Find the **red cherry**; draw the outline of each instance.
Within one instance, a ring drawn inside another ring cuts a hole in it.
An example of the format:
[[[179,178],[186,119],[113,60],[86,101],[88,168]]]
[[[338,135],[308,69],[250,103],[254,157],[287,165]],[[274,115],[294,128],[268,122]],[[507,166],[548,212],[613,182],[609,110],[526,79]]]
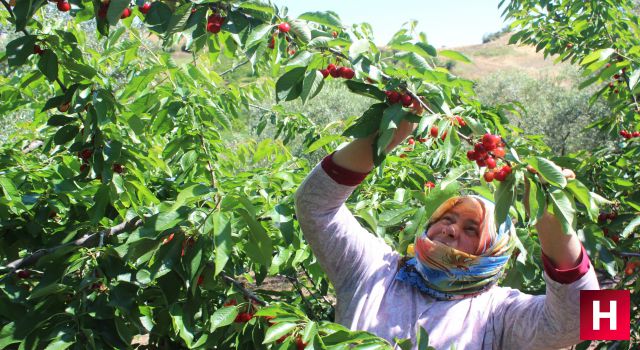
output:
[[[618,74],[616,74],[612,77],[617,80],[618,79],[620,78],[620,75]]]
[[[335,38],[338,36],[338,33],[335,31],[332,32],[332,37]]]
[[[487,165],[485,159],[477,159],[476,162],[479,167],[483,167]]]
[[[327,78],[329,75],[330,74],[328,69],[324,69],[320,70],[321,74],[322,72],[323,78]]]
[[[201,274],[198,278],[197,283],[197,285],[201,285],[204,281],[204,278]]]
[[[70,11],[71,7],[69,3],[66,1],[62,0],[57,2],[57,6],[58,10],[62,12],[66,12]]]
[[[124,170],[122,165],[118,163],[114,163],[112,167],[112,170],[120,175],[123,171]]]
[[[403,153],[398,156],[401,158],[406,158],[407,156],[407,154]]]
[[[81,164],[80,169],[79,167],[80,172],[84,172],[85,171],[89,168],[88,164]]]
[[[425,183],[425,187],[426,187],[430,189],[436,188],[435,187],[435,183],[431,182],[432,181],[428,181]]]
[[[492,182],[494,180],[495,172],[493,171],[486,171],[484,174],[484,178],[486,182]]]
[[[466,122],[464,120],[461,116],[456,116],[458,115],[455,116],[456,122],[457,122],[459,126],[463,127],[466,126]]]
[[[608,214],[607,217],[610,220],[615,220],[617,217],[617,213],[613,212],[612,212]]]
[[[272,37],[268,45],[268,48],[273,49],[275,46],[275,39],[276,38]]]
[[[221,29],[221,25],[218,23],[212,22],[208,22],[207,25],[207,31],[211,33],[215,34],[219,33]]]
[[[412,105],[413,100],[411,96],[407,94],[403,94],[401,95],[400,96],[400,101],[404,107],[408,107]]]
[[[304,350],[307,344],[304,342],[300,336],[299,335],[296,339],[296,346],[297,350]]]
[[[494,174],[494,179],[502,182],[503,181],[505,180],[508,174],[503,170],[502,169],[495,173]]]
[[[25,279],[30,277],[31,276],[31,272],[28,270],[21,270],[17,272],[17,276],[22,279]]]
[[[149,11],[151,7],[151,4],[149,3],[145,3],[141,6],[139,6],[139,11],[144,14],[147,14]]]
[[[329,68],[329,72],[332,77],[335,78],[341,77],[341,69],[344,67],[335,67],[335,65],[333,69]]]
[[[500,158],[504,157],[506,153],[504,149],[505,148],[500,147],[496,147],[492,152],[495,157]]]
[[[444,131],[442,135],[441,136],[441,140],[443,141],[445,140],[447,135],[447,131]]]
[[[337,68],[336,65],[331,63],[332,64],[328,64],[326,69],[329,71],[333,70]]]
[[[488,152],[496,148],[500,141],[500,137],[499,136],[486,133],[487,134],[483,135],[482,142],[482,144]]]
[[[80,153],[80,158],[86,160],[90,158],[92,154],[92,151],[89,149],[83,149]]]
[[[603,212],[601,212],[598,216],[598,222],[602,223],[606,222],[608,218],[608,214]]]
[[[40,55],[44,53],[44,49],[43,51],[39,45],[34,45],[34,51],[33,49],[34,54],[36,54]]]
[[[433,137],[437,137],[438,135],[438,127],[434,125],[434,126],[431,127],[430,131],[430,135]]]
[[[215,13],[215,14],[209,16],[207,20],[210,22],[214,23],[223,24],[225,18],[220,15],[219,13]]]
[[[123,19],[128,18],[131,14],[132,12],[130,8],[125,8],[122,13],[120,18]]]
[[[635,131],[632,133],[632,137],[640,137],[640,131]]]
[[[341,67],[341,74],[342,78],[348,79],[352,79],[355,75],[355,71],[353,69],[346,67]]]
[[[413,138],[409,138],[408,143],[409,145],[413,145],[415,144],[415,140]]]
[[[278,28],[280,32],[285,33],[289,32],[290,30],[290,26],[287,22],[283,22],[279,24]]]
[[[494,169],[496,166],[496,160],[494,158],[490,157],[489,157],[485,160],[486,166],[490,169]]]
[[[476,152],[474,150],[471,150],[467,151],[467,159],[471,161],[475,161],[477,158]]]
[[[389,101],[389,103],[394,104],[399,102],[400,100],[400,95],[398,92],[394,91],[388,91],[387,97]]]
[[[163,245],[166,244],[171,241],[174,237],[174,233],[172,233],[166,238],[164,238],[162,243]]]
[[[474,145],[474,149],[477,154],[482,154],[488,152],[483,144],[484,143],[477,143]]]
[[[504,165],[501,169],[501,171],[505,171],[507,175],[511,173],[512,171],[511,167],[508,165]]]

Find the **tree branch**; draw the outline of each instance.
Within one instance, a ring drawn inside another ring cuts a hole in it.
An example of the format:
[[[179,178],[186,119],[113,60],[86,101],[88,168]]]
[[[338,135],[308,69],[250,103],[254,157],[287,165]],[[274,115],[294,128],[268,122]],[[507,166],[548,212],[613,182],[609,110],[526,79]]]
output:
[[[5,278],[14,273],[18,269],[35,264],[40,258],[53,252],[61,248],[69,246],[86,247],[93,247],[99,243],[99,237],[107,238],[110,236],[134,229],[142,224],[142,220],[137,217],[128,221],[92,234],[86,234],[82,237],[73,241],[53,247],[38,250],[23,258],[14,261],[8,264],[5,268],[10,269]]]

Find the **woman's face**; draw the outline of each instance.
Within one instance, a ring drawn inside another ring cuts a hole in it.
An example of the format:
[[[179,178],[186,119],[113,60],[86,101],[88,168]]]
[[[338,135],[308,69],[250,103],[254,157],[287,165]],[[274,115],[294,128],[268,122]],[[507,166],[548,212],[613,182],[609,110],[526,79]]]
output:
[[[446,212],[439,220],[432,224],[427,233],[427,237],[433,241],[437,241],[456,249],[470,254],[477,255],[480,253],[481,233],[481,225],[483,218],[483,208],[479,202],[475,199],[465,199]]]

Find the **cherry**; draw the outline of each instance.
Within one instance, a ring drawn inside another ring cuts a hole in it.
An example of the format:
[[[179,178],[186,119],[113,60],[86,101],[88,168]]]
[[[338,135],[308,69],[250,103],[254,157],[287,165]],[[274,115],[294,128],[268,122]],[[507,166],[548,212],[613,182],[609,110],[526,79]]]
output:
[[[505,180],[507,176],[507,173],[501,169],[497,172],[494,173],[494,176],[495,180],[501,181],[501,182]]]
[[[512,171],[511,167],[508,165],[504,165],[501,169],[501,171],[505,171],[507,174],[507,175],[511,173]]]
[[[426,187],[430,189],[436,188],[435,187],[435,183],[431,182],[432,181],[428,181],[423,185]]]
[[[34,48],[33,50],[34,54],[42,55],[44,52],[40,46],[36,44],[35,46],[34,44]]]
[[[87,148],[88,149],[83,149],[80,153],[80,158],[86,160],[90,158],[92,154],[92,152],[91,150]]]
[[[299,335],[296,339],[296,346],[297,350],[301,350],[305,349],[306,345],[307,345],[302,339]]]
[[[276,38],[272,37],[268,45],[268,48],[273,49],[275,46],[275,39]]]
[[[438,127],[434,125],[434,126],[431,127],[430,131],[430,135],[433,137],[437,137],[438,133]]]
[[[70,11],[71,7],[69,3],[67,1],[61,0],[57,2],[57,6],[58,10],[62,12],[66,12]]]
[[[460,127],[462,127],[466,126],[466,122],[464,120],[461,116],[456,115],[455,117],[456,121]]]
[[[390,90],[392,91],[385,91],[385,93],[390,104],[394,104],[399,102],[400,100],[400,95],[398,92],[394,91]]]
[[[484,159],[477,159],[476,162],[479,167],[482,167],[487,166],[486,160]]]
[[[132,12],[131,9],[127,7],[127,8],[124,9],[120,17],[122,19],[124,19],[130,17]]]
[[[144,14],[146,14],[150,11],[151,5],[150,3],[145,3],[141,6],[139,6],[139,11]]]
[[[404,107],[408,107],[412,104],[413,100],[411,96],[407,94],[403,94],[400,96],[400,100],[402,104]]]
[[[330,75],[334,78],[342,77],[341,76],[341,69],[344,67],[335,67],[334,65],[333,69],[332,69],[328,67]]]
[[[569,49],[573,48],[574,44],[573,46],[573,43],[567,43],[566,47]]]
[[[164,238],[162,242],[163,245],[169,243],[172,239],[173,241],[174,235],[174,233],[171,233],[168,237]]]
[[[66,103],[64,103],[59,106],[58,105],[58,110],[62,113],[64,113],[68,111],[70,107],[70,103],[68,102]]]
[[[487,152],[487,150],[483,144],[484,143],[477,143],[474,145],[474,149],[477,154],[483,154]]]
[[[488,171],[484,173],[484,178],[486,182],[492,182],[494,180],[495,172],[493,171]]]
[[[235,319],[234,322],[239,323],[245,323],[249,321],[253,318],[253,314],[251,313],[246,312],[242,312],[238,314]]]
[[[635,131],[632,133],[632,137],[640,137],[640,131]]]
[[[296,52],[296,50],[292,49],[291,49],[288,51],[289,55],[294,55]]]
[[[477,155],[475,151],[476,150],[470,150],[468,151],[467,152],[467,159],[471,161],[475,161],[477,159]]]
[[[409,138],[408,143],[409,145],[413,145],[415,144],[415,140],[413,138]]]
[[[80,172],[84,172],[84,171],[88,170],[89,166],[88,164],[81,164],[80,169],[79,167]]]
[[[500,158],[504,157],[506,153],[505,152],[504,148],[500,147],[496,147],[492,152],[495,157]]]
[[[442,135],[441,136],[441,140],[443,141],[445,140],[447,135],[447,131],[444,131]]]
[[[283,22],[279,24],[278,28],[280,32],[285,33],[289,32],[290,30],[290,26],[287,22]]]
[[[204,281],[204,278],[201,274],[198,278],[197,283],[197,285],[201,285]]]
[[[398,156],[401,158],[406,158],[407,156],[407,154],[403,153]]]
[[[324,69],[320,70],[321,74],[322,72],[323,78],[327,78],[328,77],[330,73],[328,69]]]
[[[279,344],[283,343],[283,342],[291,335],[287,334],[282,336],[276,340],[276,343]]]
[[[28,270],[21,270],[17,272],[17,276],[22,279],[26,279],[30,277],[31,276],[31,272]]]
[[[616,74],[612,77],[616,80],[620,78],[620,75],[618,74]]]
[[[341,67],[340,71],[342,78],[348,79],[352,79],[355,75],[355,73],[353,69],[346,67]]]
[[[112,166],[112,170],[117,173],[120,174],[122,173],[124,169],[122,165],[118,163],[114,163]]]
[[[484,161],[486,162],[486,166],[490,169],[494,169],[496,166],[496,160],[494,158],[490,157],[489,157]]]
[[[336,31],[333,31],[332,33],[332,37],[335,38],[337,38],[338,34]]]
[[[497,135],[493,135],[489,133],[487,133],[483,136],[482,140],[482,144],[486,149],[488,151],[495,149],[500,142],[500,137]]]
[[[221,24],[213,22],[208,22],[207,25],[207,31],[211,33],[216,34],[220,32],[221,28]],[[270,46],[270,48],[274,48],[272,47]]]

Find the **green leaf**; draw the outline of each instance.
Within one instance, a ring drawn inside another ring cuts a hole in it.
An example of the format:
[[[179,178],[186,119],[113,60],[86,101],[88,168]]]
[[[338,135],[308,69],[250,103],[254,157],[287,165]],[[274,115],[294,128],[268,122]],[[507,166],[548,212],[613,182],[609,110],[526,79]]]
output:
[[[190,316],[187,312],[186,316],[183,308],[179,304],[175,304],[170,308],[170,313],[174,329],[177,330],[179,335],[184,341],[189,348],[193,342],[195,329],[194,330],[189,318]]]
[[[29,35],[25,35],[27,36],[22,36],[6,44],[6,50],[9,66],[10,67],[16,67],[24,64],[30,55],[34,54],[34,49],[36,37]],[[21,1],[21,3],[29,3],[29,1]]]
[[[51,50],[47,48],[40,57],[37,65],[40,71],[46,76],[49,81],[55,81],[58,76],[58,59],[56,54]]]
[[[538,187],[537,183],[532,179],[525,179],[525,181],[529,181],[529,200],[530,214],[529,225],[534,225],[537,221],[546,211],[546,198],[542,189]]]
[[[570,235],[576,233],[574,228],[576,223],[575,211],[575,204],[563,189],[555,189],[550,194],[550,199],[553,206],[553,213],[560,222],[563,229],[563,233]]]
[[[458,61],[460,61],[466,63],[471,63],[471,60],[463,54],[459,52],[450,50],[443,50],[438,52],[439,55],[442,56]]]
[[[69,117],[62,115],[57,114],[50,117],[48,121],[47,120],[47,125],[54,126],[63,126],[74,122],[78,120],[77,118]]]
[[[636,87],[640,79],[640,69],[636,69],[630,77],[629,80],[629,84],[630,90],[634,90]]]
[[[171,17],[167,25],[165,36],[164,38],[165,42],[169,40],[169,36],[174,34],[183,30],[188,19],[191,14],[191,10],[194,5],[190,2],[186,2],[177,8]]]
[[[514,187],[515,189],[516,179],[515,174],[510,174],[505,180],[499,184],[497,189],[494,195],[495,209],[495,218],[497,227],[505,221],[508,214],[509,210],[515,199],[515,194]]]
[[[179,193],[177,197],[175,202],[172,207],[177,208],[186,204],[192,203],[194,201],[198,200],[202,197],[207,194],[212,193],[213,189],[211,187],[201,184],[196,184],[186,188]]]
[[[632,220],[624,229],[620,236],[621,236],[622,239],[626,238],[634,231],[636,227],[640,226],[640,216],[638,216]]]
[[[425,58],[429,58],[433,57],[431,50],[422,43],[415,44],[409,43],[394,43],[390,45],[389,44],[389,48],[393,50],[412,52],[417,54]],[[426,45],[429,46],[431,45]]]
[[[306,343],[310,343],[313,338],[318,334],[318,326],[316,322],[312,321],[310,321],[305,327],[303,331],[302,332],[302,340]]]
[[[297,323],[287,322],[280,322],[268,328],[265,334],[265,338],[262,344],[267,344],[275,341],[281,337],[288,334],[297,327]]]
[[[378,103],[370,106],[356,122],[345,130],[342,134],[342,136],[352,136],[356,138],[364,138],[374,133],[380,126],[384,111],[389,106],[385,103]]]
[[[562,173],[562,169],[550,160],[540,157],[537,157],[526,160],[546,181],[555,186],[563,188],[567,185],[567,180]]]
[[[274,15],[275,11],[273,7],[267,3],[257,0],[253,0],[249,1],[241,2],[239,5],[240,8],[244,8],[259,11],[270,15]]]
[[[257,221],[255,217],[250,215],[245,209],[238,209],[239,214],[243,219],[245,223],[249,228],[249,237],[247,245],[245,246],[247,255],[255,262],[264,266],[267,268],[270,266],[272,258],[272,241],[263,226]]]
[[[351,59],[355,59],[361,54],[367,52],[371,50],[371,42],[367,39],[361,39],[352,43],[349,48],[349,55]]]
[[[277,102],[283,101],[288,101],[292,100],[296,98],[301,94],[302,90],[302,84],[306,67],[296,67],[281,76],[276,83],[276,96]]]
[[[232,240],[230,219],[228,214],[223,212],[216,212],[211,215],[211,219],[213,223],[214,240],[215,248],[214,267],[215,265],[214,273],[214,277],[218,275],[224,268],[229,259],[229,255],[231,254],[233,244]]]
[[[445,152],[446,157],[445,158],[445,164],[449,164],[458,150],[461,144],[460,139],[454,128],[448,132],[444,142]]]
[[[107,14],[107,22],[111,25],[116,25],[120,19],[121,16],[125,8],[129,7],[130,1],[128,0],[111,0],[108,7]]]
[[[597,60],[602,61],[607,59],[616,51],[612,48],[606,48],[608,49],[603,49],[597,50],[593,52],[588,55],[581,61],[580,65],[586,65]]]
[[[299,20],[294,20],[289,22],[290,26],[290,30],[297,38],[301,39],[304,43],[308,43],[312,38],[311,31],[306,22]]]
[[[566,187],[573,195],[576,199],[586,207],[588,215],[591,221],[596,221],[597,217],[599,213],[599,209],[595,203],[591,198],[590,190],[583,184],[579,181],[574,179],[575,180],[569,180]]]
[[[269,24],[263,24],[251,29],[250,33],[248,38],[245,43],[245,48],[248,49],[261,42],[264,41],[266,36],[270,33],[274,26],[275,25]]]
[[[77,135],[79,131],[79,127],[76,125],[65,125],[59,129],[56,133],[53,138],[55,144],[60,145],[65,144],[73,139]]]
[[[329,11],[323,12],[317,11],[319,12],[307,12],[302,14],[297,18],[318,23],[332,28],[333,29],[342,29],[342,24],[337,14]]]
[[[345,83],[349,90],[354,93],[364,96],[379,100],[380,101],[385,101],[386,95],[380,89],[373,85],[360,82],[352,80],[346,80]]]
[[[164,33],[166,30],[173,13],[170,7],[166,4],[162,2],[158,1],[151,2],[151,7],[149,11],[144,18],[145,23],[148,25],[149,29],[158,33]]]
[[[390,107],[385,109],[383,115],[381,122],[380,129],[381,133],[379,137],[378,141],[376,145],[376,154],[379,156],[386,154],[386,149],[391,142],[394,134],[404,116],[408,113],[402,109],[402,104],[395,104]]]
[[[429,346],[429,337],[428,332],[423,328],[425,327],[420,326],[419,330],[416,335],[416,339],[417,347],[418,350],[428,350]]]
[[[304,104],[307,100],[314,97],[321,91],[324,84],[324,78],[321,72],[317,70],[313,70],[308,72],[303,81],[302,87],[302,91],[300,96]]]
[[[212,314],[209,320],[210,324],[209,328],[209,332],[212,333],[217,329],[228,325],[233,323],[239,311],[237,306],[231,306],[227,307],[224,307],[217,310]]]
[[[324,146],[332,142],[340,140],[342,137],[339,135],[326,135],[328,136],[324,136],[317,140],[312,143],[303,153],[307,154],[311,153]]]

